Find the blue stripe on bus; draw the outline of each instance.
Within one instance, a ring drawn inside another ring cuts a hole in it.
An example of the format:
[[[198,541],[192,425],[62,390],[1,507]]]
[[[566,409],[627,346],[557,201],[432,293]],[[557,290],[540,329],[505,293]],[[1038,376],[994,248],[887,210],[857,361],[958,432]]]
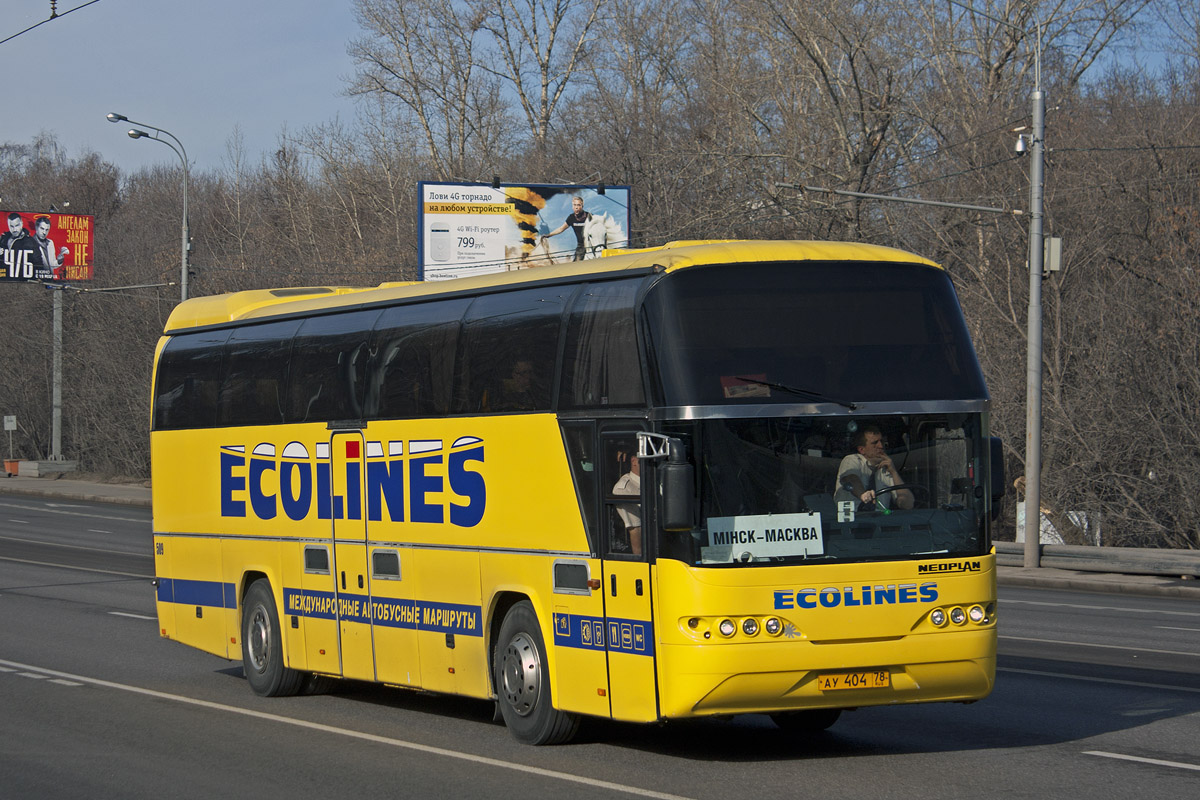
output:
[[[157,599],[161,601],[193,606],[203,606],[219,608],[237,608],[236,588],[235,584],[210,581],[158,578]]]
[[[336,595],[330,592],[308,591],[284,588],[284,614],[331,620],[340,618],[345,621],[390,627],[442,632],[473,636],[482,636],[481,608],[477,606],[394,599],[353,594]]]
[[[595,617],[555,613],[554,618],[554,640],[556,645],[582,649],[654,656],[653,627],[651,621],[627,619]]]

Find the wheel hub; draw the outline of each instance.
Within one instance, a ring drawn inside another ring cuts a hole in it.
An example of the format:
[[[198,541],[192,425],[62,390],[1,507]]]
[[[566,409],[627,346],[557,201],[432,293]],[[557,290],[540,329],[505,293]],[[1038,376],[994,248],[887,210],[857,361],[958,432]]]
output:
[[[532,713],[540,694],[540,686],[541,672],[537,649],[527,634],[519,633],[511,641],[506,648],[502,665],[503,691],[509,706],[519,715],[523,717]]]

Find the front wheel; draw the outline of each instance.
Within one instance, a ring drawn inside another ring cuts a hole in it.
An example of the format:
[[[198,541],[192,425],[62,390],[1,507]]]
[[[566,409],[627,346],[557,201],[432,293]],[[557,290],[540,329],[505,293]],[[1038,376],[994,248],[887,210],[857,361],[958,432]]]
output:
[[[509,610],[500,628],[493,666],[494,681],[501,714],[513,737],[523,743],[536,745],[565,743],[573,737],[580,724],[576,715],[553,708],[545,646],[533,607],[528,601],[520,601]]]
[[[268,580],[261,579],[254,582],[247,591],[243,603],[242,626],[242,646],[244,671],[251,688],[257,694],[263,696],[288,696],[297,694],[304,685],[305,673],[285,667],[283,663],[280,623]]]

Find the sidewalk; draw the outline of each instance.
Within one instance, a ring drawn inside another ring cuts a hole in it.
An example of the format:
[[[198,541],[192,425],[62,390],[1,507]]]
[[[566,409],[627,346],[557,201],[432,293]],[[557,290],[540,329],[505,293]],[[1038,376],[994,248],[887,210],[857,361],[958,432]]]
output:
[[[1200,598],[1200,581],[1150,575],[1132,575],[1090,572],[1046,568],[1030,569],[1019,567],[997,566],[998,583],[1003,586],[1033,587],[1147,596]],[[16,476],[7,478],[0,477],[0,494],[22,495],[150,507],[151,503],[151,489],[140,484],[109,484],[50,477],[34,478]]]

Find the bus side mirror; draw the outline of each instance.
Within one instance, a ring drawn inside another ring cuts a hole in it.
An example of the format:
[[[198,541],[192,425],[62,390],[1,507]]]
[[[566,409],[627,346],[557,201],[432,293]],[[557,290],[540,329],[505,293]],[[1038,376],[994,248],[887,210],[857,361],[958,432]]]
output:
[[[1002,440],[998,437],[990,437],[990,456],[991,496],[992,503],[991,510],[991,518],[994,520],[998,518],[1000,511],[1000,502],[1005,494],[1006,484]]]
[[[660,523],[663,529],[669,531],[690,531],[693,526],[695,487],[693,466],[687,462],[685,448],[680,440],[672,438],[668,444],[668,459],[658,467],[661,518]]]

